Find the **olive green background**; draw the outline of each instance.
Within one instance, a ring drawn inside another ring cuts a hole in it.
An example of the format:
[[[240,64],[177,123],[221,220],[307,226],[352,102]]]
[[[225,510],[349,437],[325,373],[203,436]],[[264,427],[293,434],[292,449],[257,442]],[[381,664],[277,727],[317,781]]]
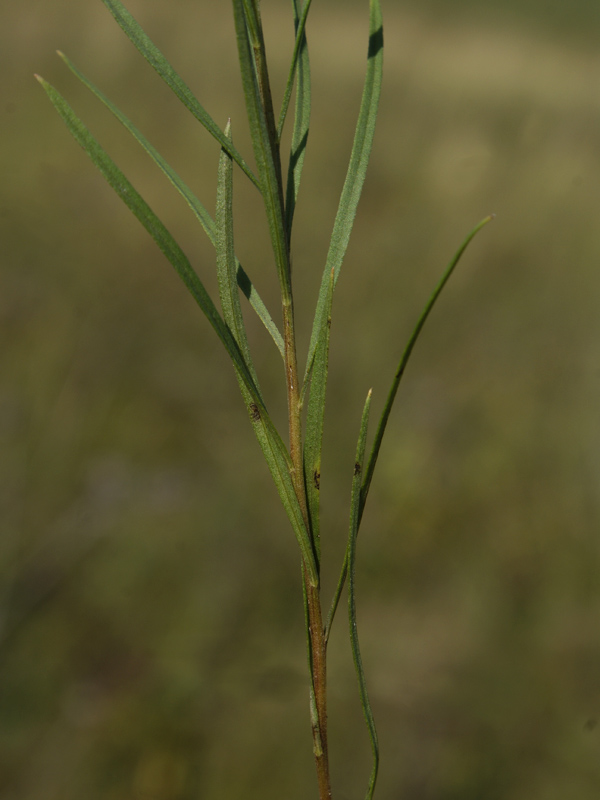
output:
[[[353,454],[364,395],[372,385],[374,415],[380,411],[404,342],[440,273],[469,228],[491,211],[498,216],[476,239],[431,317],[406,374],[384,443],[359,542],[358,626],[382,747],[379,800],[595,800],[600,790],[600,11],[590,2],[399,2],[384,0],[386,60],[381,110],[369,173],[334,305],[330,380],[322,476],[325,598],[332,592],[345,543]],[[99,0],[20,0],[0,7],[0,578],[0,800],[260,800],[314,798],[299,563],[296,545],[247,420],[228,358],[170,266],[68,134],[34,78],[38,71],[65,95],[179,239],[210,291],[216,289],[214,253],[184,204],[153,165],[53,54],[59,47],[127,113],[212,210],[219,149],[137,54]],[[308,28],[314,83],[313,121],[293,243],[300,347],[306,347],[314,303],[352,140],[365,66],[368,3],[315,0]],[[129,7],[222,126],[230,115],[237,145],[249,155],[229,3],[204,0],[130,0]],[[335,800],[363,798],[371,763],[341,607],[330,647],[331,753]],[[256,191],[236,172],[237,253],[278,320],[276,279]],[[280,97],[292,42],[289,2],[262,0],[276,98]],[[248,314],[251,341],[273,416],[285,428],[282,361],[255,319]]]

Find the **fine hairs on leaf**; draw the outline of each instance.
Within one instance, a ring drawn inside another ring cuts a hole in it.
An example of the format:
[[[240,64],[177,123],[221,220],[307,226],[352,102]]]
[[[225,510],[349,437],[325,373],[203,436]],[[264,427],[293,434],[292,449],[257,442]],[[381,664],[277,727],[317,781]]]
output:
[[[365,78],[351,152],[313,315],[310,341],[304,360],[303,380],[299,380],[291,264],[293,226],[309,139],[311,108],[311,77],[308,42],[310,0],[293,0],[289,24],[293,27],[294,43],[279,113],[275,112],[259,0],[231,0],[241,79],[256,171],[235,146],[230,121],[222,130],[120,0],[102,0],[129,40],[218,145],[215,219],[139,129],[63,53],[58,54],[69,69],[119,121],[183,197],[215,249],[220,312],[178,242],[56,88],[36,76],[64,123],[112,188],[149,233],[191,293],[230,358],[252,426],[299,547],[307,646],[309,710],[319,800],[329,800],[336,795],[331,787],[327,722],[327,642],[343,590],[347,583],[349,640],[358,682],[358,691],[373,755],[372,771],[366,783],[366,800],[374,798],[379,762],[379,745],[358,638],[356,588],[357,536],[386,427],[406,366],[425,323],[467,246],[492,216],[485,217],[466,237],[427,302],[402,353],[370,450],[366,458],[371,391],[367,395],[361,419],[350,486],[349,532],[343,563],[332,571],[340,576],[324,622],[321,574],[326,565],[321,564],[321,539],[329,533],[322,530],[320,514],[322,444],[325,421],[333,297],[356,217],[374,138],[383,75],[383,23],[379,0],[365,0],[369,13]],[[233,192],[236,171],[258,190],[270,239],[273,274],[280,291],[282,324],[278,326],[236,257]],[[272,337],[285,365],[282,387],[288,406],[288,444],[275,426],[264,401],[242,311],[240,295],[244,295]],[[285,184],[282,170],[281,141],[295,93]]]

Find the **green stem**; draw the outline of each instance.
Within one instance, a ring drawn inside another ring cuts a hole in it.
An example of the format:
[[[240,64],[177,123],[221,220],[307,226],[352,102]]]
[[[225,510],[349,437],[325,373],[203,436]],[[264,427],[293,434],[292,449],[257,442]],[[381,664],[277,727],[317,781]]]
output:
[[[311,667],[311,690],[317,717],[312,719],[313,743],[320,800],[331,800],[327,737],[326,648],[323,625],[320,588],[311,581],[308,571],[304,566],[303,575],[307,614],[310,653],[309,660]],[[301,410],[301,389],[298,374],[290,261],[290,244],[288,235],[285,242],[286,278],[281,284],[283,325],[290,450],[292,466],[292,481],[300,506],[307,530],[310,530],[308,506],[304,481]],[[259,89],[265,117],[272,158],[274,162],[281,216],[285,219],[283,183],[279,147],[279,137],[274,115],[260,15],[256,3],[257,37],[252,43]]]

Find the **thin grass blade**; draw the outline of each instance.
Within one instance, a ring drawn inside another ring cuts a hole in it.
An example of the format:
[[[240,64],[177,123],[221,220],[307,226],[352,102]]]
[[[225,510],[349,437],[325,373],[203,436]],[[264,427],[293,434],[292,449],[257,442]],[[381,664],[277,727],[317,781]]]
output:
[[[182,250],[162,223],[93,136],[60,93],[43,79],[36,76],[72,135],[90,157],[107,181],[152,237],[175,269],[205,315],[225,348],[242,380],[250,398],[248,405],[250,415],[277,489],[298,541],[313,586],[318,586],[318,572],[310,536],[306,528],[291,477],[292,466],[289,454],[269,416],[249,368],[236,341]]]
[[[215,225],[215,242],[217,257],[217,276],[223,317],[234,337],[257,385],[258,381],[251,355],[242,313],[236,276],[237,268],[234,246],[233,203],[233,161],[227,150],[222,149],[219,160]],[[224,134],[227,139],[231,140],[231,125],[228,121]]]
[[[287,241],[283,213],[283,199],[281,195],[280,166],[278,159],[278,147],[270,135],[258,81],[257,68],[249,38],[248,25],[243,0],[233,0],[233,6],[241,74],[251,135],[267,217],[270,236],[283,298],[291,303],[291,280]]]
[[[285,212],[285,222],[288,240],[291,240],[291,235],[293,220],[301,178],[309,131],[311,107],[311,84],[308,48],[304,32],[306,20],[311,0],[306,0],[301,16],[299,16],[299,0],[293,0],[296,42],[278,129],[278,136],[280,140],[293,83],[294,75],[296,73],[296,92],[295,113],[287,178]]]
[[[310,390],[307,408],[306,428],[304,448],[304,470],[306,491],[312,537],[318,561],[320,561],[320,496],[321,460],[327,379],[331,317],[331,308],[333,293],[333,272],[332,270],[327,298],[327,315],[324,320],[317,346],[310,384]]]
[[[311,369],[319,333],[325,311],[325,304],[330,271],[334,269],[334,287],[337,282],[342,263],[348,244],[365,178],[373,141],[382,81],[383,59],[383,24],[379,0],[371,0],[370,7],[369,44],[368,51],[367,72],[349,165],[340,200],[318,298],[311,336],[305,374],[305,382]]]
[[[312,0],[305,0],[301,15],[299,14],[300,0],[292,0],[294,15],[295,32],[296,36],[292,58],[281,109],[277,128],[278,134],[278,139],[281,140],[284,125],[288,110],[296,74],[297,63],[302,52],[306,47],[305,27]]]
[[[291,477],[292,464],[289,455],[264,406],[256,400],[256,395],[250,391],[245,380],[240,382],[243,395],[255,433],[287,515],[290,521],[300,549],[303,561],[306,567],[312,587],[319,586],[319,571],[310,535],[307,530]]]
[[[433,307],[468,246],[479,231],[493,219],[495,215],[489,215],[476,225],[466,237],[448,265],[439,282],[424,308],[408,341],[399,363],[380,419],[364,476],[361,497],[361,516],[365,505],[380,449],[391,410],[402,378],[414,347]]]
[[[238,285],[240,289],[272,338],[285,364],[285,349],[282,335],[264,303],[244,269],[238,260],[236,277]]]
[[[379,750],[377,733],[368,695],[360,650],[356,618],[355,585],[355,566],[357,537],[360,520],[361,492],[361,484],[371,397],[371,391],[369,391],[364,407],[358,439],[352,486],[349,538],[346,556],[348,568],[348,606],[350,641],[359,687],[361,703],[369,735],[373,756],[373,766],[366,796],[366,800],[371,800],[375,787],[377,777],[379,761]]]
[[[260,44],[260,29],[259,12],[255,3],[254,0],[242,0],[246,17],[248,34],[252,47],[258,47]]]
[[[59,51],[58,55],[73,73],[105,106],[119,121],[142,147],[185,200],[196,217],[213,245],[215,245],[215,224],[207,210],[192,191],[132,122],[80,71],[66,55]],[[236,278],[240,288],[272,337],[283,359],[284,349],[283,338],[261,298],[242,266],[237,261],[237,269]]]
[[[368,462],[364,472],[358,523],[360,525],[377,460],[390,413],[396,396],[399,385],[406,368],[409,359],[420,333],[433,307],[467,247],[477,233],[489,222],[494,219],[494,215],[490,215],[482,220],[467,236],[450,262],[436,288],[430,297],[408,341],[395,374],[377,430]],[[325,627],[325,638],[328,639],[332,624],[346,579],[348,566],[347,558],[345,558],[336,590],[332,602]]]
[[[102,0],[121,28],[140,53],[154,69],[190,112],[222,146],[231,148],[228,152],[253,183],[259,188],[258,180],[240,153],[228,143],[219,127],[205,110],[187,85],[156,46],[145,33],[139,24],[119,0]]]

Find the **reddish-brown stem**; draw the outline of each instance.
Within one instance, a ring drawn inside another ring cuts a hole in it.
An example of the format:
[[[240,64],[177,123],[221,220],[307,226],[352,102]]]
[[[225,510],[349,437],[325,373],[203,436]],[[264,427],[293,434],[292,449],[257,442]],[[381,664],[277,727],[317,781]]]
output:
[[[324,635],[320,592],[319,587],[311,584],[307,571],[304,568],[303,573],[307,602],[309,629],[310,662],[312,670],[311,678],[316,708],[316,720],[313,719],[313,750],[315,757],[320,800],[331,800],[331,792],[328,756],[327,727],[326,654],[326,643]],[[292,477],[295,489],[308,530],[309,528],[308,511],[304,481],[301,436],[301,407],[294,334],[293,309],[291,303],[284,303],[283,307],[289,423],[290,451],[293,469]]]
[[[313,750],[315,758],[320,800],[328,800],[332,799],[329,771],[327,729],[326,657],[326,643],[324,638],[320,594],[318,587],[311,587],[306,570],[304,570],[304,577],[307,600],[309,623],[312,675],[311,675],[317,715],[317,720],[313,722]]]
[[[327,738],[326,649],[319,587],[312,584],[305,567],[303,573],[308,615],[311,680],[315,708],[311,711],[313,734],[313,749],[315,757],[320,800],[331,800]],[[292,479],[306,527],[310,532],[310,525],[304,478],[301,419],[301,394],[298,375],[290,265],[289,236],[286,231],[285,253],[286,261],[281,288],[284,335],[286,383],[287,390],[290,451],[292,466]],[[274,117],[264,44],[260,22],[260,14],[257,7],[258,41],[253,43],[257,75],[278,187],[278,193],[282,218],[285,219],[283,186],[278,137]]]

